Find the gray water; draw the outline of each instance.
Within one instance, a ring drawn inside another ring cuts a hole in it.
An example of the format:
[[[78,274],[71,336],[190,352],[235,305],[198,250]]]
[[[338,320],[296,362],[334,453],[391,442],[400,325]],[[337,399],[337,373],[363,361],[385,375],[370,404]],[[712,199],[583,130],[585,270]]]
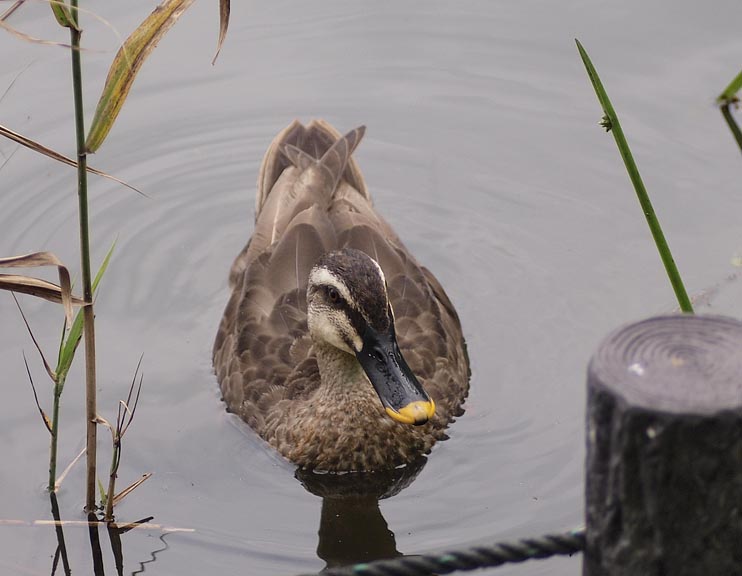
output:
[[[99,177],[91,180],[94,256],[97,263],[116,239],[115,256],[98,298],[99,412],[110,420],[143,352],[144,388],[134,424],[125,439],[120,487],[149,471],[154,475],[117,508],[121,522],[153,516],[156,524],[190,531],[169,533],[153,528],[123,535],[124,573],[279,575],[322,569],[327,555],[344,559],[347,529],[325,529],[317,556],[322,502],[294,479],[294,470],[224,409],[210,362],[211,345],[227,296],[227,268],[252,231],[255,177],[266,145],[292,118],[324,117],[344,131],[362,123],[369,128],[356,156],[378,207],[421,262],[435,272],[459,311],[469,346],[473,375],[466,414],[451,427],[451,440],[437,445],[417,479],[399,494],[380,503],[381,514],[368,521],[368,546],[410,554],[569,529],[583,522],[584,368],[601,338],[622,323],[674,309],[676,305],[612,138],[597,125],[601,113],[572,40],[578,36],[590,53],[613,99],[687,285],[703,310],[741,316],[733,258],[742,250],[739,154],[713,100],[742,65],[738,2],[548,1],[384,2],[233,2],[230,33],[217,65],[211,66],[218,25],[216,2],[197,2],[161,43],[145,66],[109,139],[90,162],[144,190],[149,200]],[[48,435],[38,417],[21,356],[25,350],[44,406],[50,411],[51,389],[10,295],[0,293],[0,360],[4,373],[0,414],[0,520],[22,520],[23,526],[0,525],[0,571],[5,574],[49,574],[57,542],[53,528],[28,524],[51,518],[46,494]],[[0,256],[50,249],[77,271],[75,172],[6,141],[0,141],[0,189]],[[62,48],[32,45],[0,33],[0,96],[17,78],[0,102],[0,123],[73,156],[69,56]],[[88,4],[111,25],[85,17],[85,94],[91,115],[118,40],[128,34],[156,3],[133,0]],[[63,397],[60,460],[68,463],[84,446],[83,394],[78,360]],[[58,307],[23,297],[22,305],[43,347],[53,356],[62,318]],[[29,2],[9,22],[36,37],[65,41],[44,2]],[[84,465],[75,466],[58,493],[63,519],[82,520]],[[580,571],[580,556],[498,569],[491,574],[570,575]],[[92,572],[88,532],[68,526],[65,535],[74,574]],[[107,571],[115,574],[107,536],[100,532]],[[108,440],[100,430],[100,466],[107,469]],[[343,514],[327,506],[324,521]]]

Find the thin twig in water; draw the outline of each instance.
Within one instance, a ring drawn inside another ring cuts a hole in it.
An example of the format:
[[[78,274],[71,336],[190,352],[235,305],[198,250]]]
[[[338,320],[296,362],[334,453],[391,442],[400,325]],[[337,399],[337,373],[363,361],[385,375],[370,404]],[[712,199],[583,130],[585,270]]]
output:
[[[134,418],[140,396],[143,379],[143,373],[139,375],[139,383],[137,387],[136,395],[134,399],[134,404],[129,412],[129,407],[131,404],[131,400],[136,381],[136,377],[139,372],[143,358],[143,353],[139,359],[131,385],[128,394],[127,399],[124,405],[129,415],[128,422],[124,423],[122,418],[120,429],[120,437],[123,437],[131,424]]]
[[[147,480],[152,476],[151,472],[145,474],[140,478],[129,486],[113,497],[113,506],[117,505],[127,496]]]
[[[0,164],[0,171],[2,170],[13,157],[20,147],[21,146],[16,146],[15,148],[5,160],[1,166]]]
[[[53,434],[51,424],[48,417],[43,410],[40,405],[35,387],[30,371],[27,360],[24,352],[23,354],[24,362],[32,389],[35,401],[40,414],[45,425],[50,434]]]
[[[57,379],[55,372],[51,368],[46,359],[41,348],[36,339],[33,333],[25,315],[15,294],[16,293],[10,292],[20,313],[29,334],[42,360],[46,370],[52,381],[56,383]]]
[[[27,64],[23,69],[19,71],[13,79],[8,85],[0,98],[0,103],[4,99],[18,79],[34,62],[32,61]]]
[[[106,498],[105,515],[105,520],[109,522],[113,521],[113,508],[116,504],[115,491],[115,484],[120,463],[122,447],[122,439],[132,422],[135,414],[139,399],[143,380],[143,374],[139,374],[143,357],[143,353],[139,359],[128,393],[126,401],[121,400],[118,407],[115,431],[105,419],[100,418],[101,422],[111,430],[113,449],[109,480],[108,494]],[[119,495],[119,500],[124,497],[141,483],[140,482],[130,487]],[[130,407],[135,386],[137,390],[133,405]],[[139,376],[139,383],[137,388],[137,376]]]
[[[125,533],[143,524],[147,524],[155,517],[150,516],[140,520],[123,525],[117,525],[116,528],[119,532],[121,534]]]
[[[19,8],[24,4],[26,0],[18,0],[0,16],[0,21],[4,21],[8,18]]]

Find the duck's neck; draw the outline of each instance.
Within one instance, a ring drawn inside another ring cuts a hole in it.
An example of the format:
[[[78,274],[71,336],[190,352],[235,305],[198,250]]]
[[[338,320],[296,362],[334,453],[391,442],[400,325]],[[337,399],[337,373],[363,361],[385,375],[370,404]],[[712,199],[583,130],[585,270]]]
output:
[[[286,455],[299,465],[316,469],[337,471],[389,469],[411,460],[413,455],[430,448],[420,441],[424,433],[421,429],[399,424],[386,415],[379,398],[354,355],[349,354],[329,345],[315,342],[314,349],[320,374],[320,386],[308,401],[301,403],[293,417],[294,424],[288,429],[289,442],[293,448]]]
[[[326,398],[333,399],[335,403],[366,399],[374,394],[373,389],[355,356],[322,342],[315,342],[314,346],[321,379],[321,386],[317,393]]]

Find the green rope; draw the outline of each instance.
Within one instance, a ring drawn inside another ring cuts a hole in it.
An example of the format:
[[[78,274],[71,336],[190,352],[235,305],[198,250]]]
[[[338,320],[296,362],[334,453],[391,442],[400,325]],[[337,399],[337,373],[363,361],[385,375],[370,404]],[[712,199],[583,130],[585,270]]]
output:
[[[447,574],[458,571],[469,571],[483,568],[500,566],[509,563],[518,563],[533,559],[543,559],[559,555],[570,555],[585,550],[585,531],[583,527],[567,533],[545,535],[535,538],[526,538],[511,542],[498,543],[488,546],[478,546],[435,554],[415,555],[336,568],[329,568],[321,573],[303,576],[428,576],[432,574]]]

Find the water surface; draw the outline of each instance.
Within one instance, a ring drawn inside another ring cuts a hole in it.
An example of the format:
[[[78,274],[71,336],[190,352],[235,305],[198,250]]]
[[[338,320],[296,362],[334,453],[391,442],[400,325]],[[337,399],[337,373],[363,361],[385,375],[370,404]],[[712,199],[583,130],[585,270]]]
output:
[[[719,0],[711,7],[692,2],[531,2],[234,2],[230,35],[215,68],[210,65],[218,25],[214,3],[196,3],[148,60],[110,138],[90,164],[124,178],[150,195],[148,200],[103,179],[91,179],[94,255],[98,262],[116,239],[116,253],[97,300],[101,414],[111,419],[143,352],[145,385],[136,420],[125,441],[120,480],[122,487],[147,471],[155,474],[119,507],[121,521],[151,516],[160,525],[194,530],[166,534],[155,528],[123,535],[124,572],[289,574],[322,569],[328,556],[354,553],[342,539],[364,525],[369,549],[412,554],[573,528],[582,522],[585,365],[600,339],[621,323],[674,309],[674,301],[611,137],[596,126],[601,114],[573,43],[577,35],[590,52],[618,110],[690,292],[707,294],[703,309],[740,316],[739,287],[730,261],[742,248],[738,184],[742,162],[712,100],[742,63],[736,2]],[[210,350],[226,299],[228,266],[252,232],[254,186],[261,157],[272,136],[294,118],[324,117],[344,131],[366,123],[368,132],[356,155],[378,208],[422,263],[434,271],[459,310],[471,357],[472,377],[466,415],[453,425],[450,440],[437,446],[414,482],[393,498],[340,510],[304,489],[289,466],[224,409],[211,368]],[[50,517],[46,494],[48,438],[33,404],[21,353],[25,350],[43,403],[49,410],[50,388],[10,296],[0,294],[0,359],[5,373],[0,411],[0,518],[29,522]],[[77,270],[75,171],[0,141],[0,194],[0,255],[50,249]],[[32,46],[6,34],[0,36],[0,95],[0,123],[72,156],[68,54],[56,47]],[[52,527],[0,527],[0,567],[5,574],[49,573],[57,541]],[[110,28],[86,18],[85,93],[91,114],[118,40]],[[64,395],[59,458],[66,464],[81,450],[84,434],[80,365],[75,366]],[[52,355],[62,316],[54,306],[22,298],[24,309],[43,347]],[[134,0],[92,6],[122,35],[127,35],[155,3]],[[45,4],[29,2],[10,22],[37,37],[64,40]],[[76,466],[58,494],[63,518],[81,519],[84,469]],[[579,557],[498,569],[497,574],[570,575],[580,571]],[[88,532],[70,527],[65,532],[74,572],[92,570]],[[101,533],[108,571],[114,573],[107,536]],[[101,429],[101,467],[107,468],[107,437]],[[329,520],[345,513],[349,525],[333,524]]]

